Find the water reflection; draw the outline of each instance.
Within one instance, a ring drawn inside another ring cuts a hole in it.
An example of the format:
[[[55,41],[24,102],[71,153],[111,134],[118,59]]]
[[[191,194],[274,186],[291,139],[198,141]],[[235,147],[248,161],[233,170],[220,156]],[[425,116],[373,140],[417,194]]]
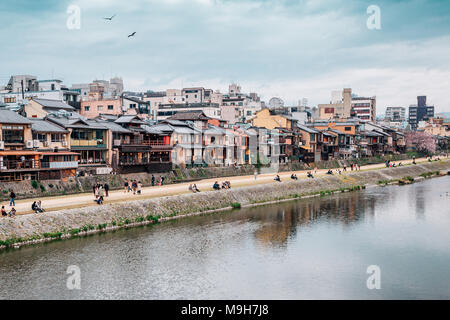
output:
[[[260,227],[255,232],[255,237],[263,246],[271,246],[282,247],[286,245],[290,238],[295,238],[297,233],[315,223],[325,222],[330,223],[337,223],[345,226],[357,223],[365,215],[374,216],[376,201],[381,199],[374,197],[367,197],[367,195],[361,192],[353,192],[321,198],[306,199],[294,202],[285,203],[281,208],[279,205],[272,206],[268,206],[263,209],[259,208],[252,209],[253,214],[252,219],[261,223]],[[267,213],[261,213],[262,209]]]

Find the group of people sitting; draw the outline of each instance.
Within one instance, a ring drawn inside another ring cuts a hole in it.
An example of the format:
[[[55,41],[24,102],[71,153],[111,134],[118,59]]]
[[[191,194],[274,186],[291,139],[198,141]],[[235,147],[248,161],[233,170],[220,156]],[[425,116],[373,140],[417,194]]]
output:
[[[40,200],[36,201],[34,201],[31,207],[34,212],[37,213],[43,213],[45,211],[42,207],[42,204]]]
[[[231,185],[230,181],[226,181],[222,182],[221,186],[217,181],[213,184],[213,189],[216,190],[227,189],[231,189]]]
[[[314,178],[314,177],[311,172],[312,171],[308,171],[307,173],[307,177],[310,178]]]
[[[190,189],[188,190],[194,193],[201,192],[197,187],[196,184],[190,184],[188,189]]]
[[[298,180],[298,179],[297,175],[293,173],[292,175],[291,173],[291,179],[294,180]]]
[[[7,212],[4,205],[3,207],[2,205],[1,210],[1,216],[4,217],[16,217],[16,211],[14,207],[13,206],[11,210],[9,211],[11,212]]]

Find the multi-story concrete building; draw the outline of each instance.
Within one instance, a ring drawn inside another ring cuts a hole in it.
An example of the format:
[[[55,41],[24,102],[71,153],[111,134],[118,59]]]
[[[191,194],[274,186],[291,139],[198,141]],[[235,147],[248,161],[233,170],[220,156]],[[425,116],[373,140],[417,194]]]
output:
[[[346,88],[341,91],[333,91],[332,94],[331,100],[329,104],[318,104],[319,112],[319,119],[348,118],[351,116],[352,102],[352,88]]]
[[[416,105],[411,105],[409,108],[409,114],[408,121],[410,125],[412,130],[417,130],[418,124],[421,121],[425,121],[429,119],[434,117],[434,106],[427,106],[426,100],[426,96],[418,96],[417,98],[418,104]]]
[[[79,92],[70,90],[62,84],[62,81],[57,79],[49,80],[37,80],[37,77],[28,75],[13,75],[10,79],[8,83],[4,88],[0,89],[0,103],[6,106],[15,105],[19,103],[25,105],[27,101],[34,98],[41,99],[64,101],[66,103],[77,109],[80,109],[80,96]]]
[[[385,120],[391,121],[394,122],[402,122],[406,120],[406,108],[404,107],[387,107],[386,110],[385,116]]]
[[[351,116],[359,119],[362,121],[372,121],[372,122],[376,121],[376,96],[370,97],[361,97],[353,96],[351,102]]]

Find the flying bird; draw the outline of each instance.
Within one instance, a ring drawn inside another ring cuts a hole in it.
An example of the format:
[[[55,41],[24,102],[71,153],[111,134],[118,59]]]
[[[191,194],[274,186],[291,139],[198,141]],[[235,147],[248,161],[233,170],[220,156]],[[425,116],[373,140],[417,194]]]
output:
[[[114,15],[108,18],[109,17],[103,19],[107,20],[111,21],[116,15],[115,13]]]
[[[137,33],[135,32],[131,33],[133,34],[128,35],[128,38],[132,37]]]

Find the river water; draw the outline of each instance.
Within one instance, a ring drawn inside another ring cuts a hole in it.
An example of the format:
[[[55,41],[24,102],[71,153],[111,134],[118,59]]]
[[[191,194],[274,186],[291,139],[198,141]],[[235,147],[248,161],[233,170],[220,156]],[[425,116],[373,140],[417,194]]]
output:
[[[406,186],[376,187],[357,192],[296,201],[188,218],[150,226],[8,250],[0,253],[0,299],[260,299],[450,299],[450,177],[442,177]],[[81,290],[69,290],[66,284],[68,277],[67,268],[72,265],[79,266]],[[377,266],[370,282],[380,284],[380,289],[368,289],[368,266]]]

